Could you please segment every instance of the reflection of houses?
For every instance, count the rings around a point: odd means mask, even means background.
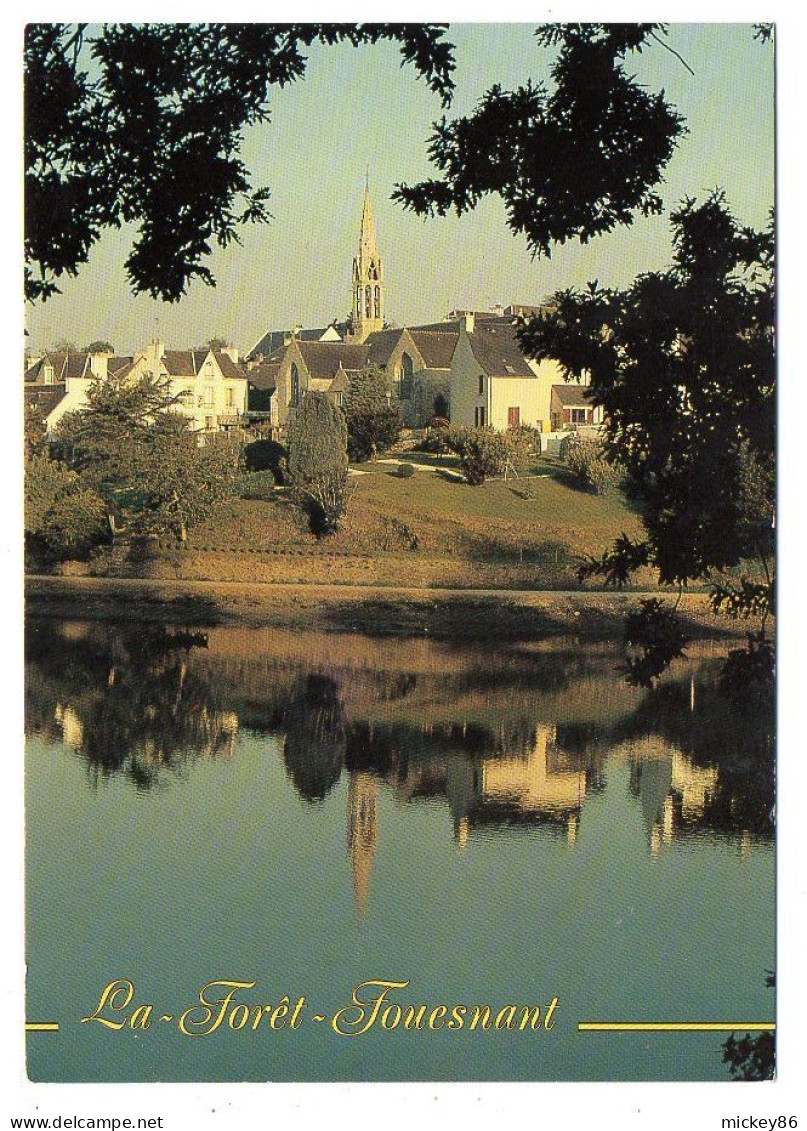
[[[575,842],[580,813],[588,784],[588,774],[577,759],[570,758],[556,747],[554,725],[538,724],[531,749],[523,753],[487,758],[445,757],[434,763],[417,763],[396,786],[396,797],[404,802],[440,793],[446,797],[453,817],[455,832],[462,846],[476,827],[503,825],[543,825],[565,828],[570,844]]]
[[[699,766],[678,748],[670,745],[658,736],[652,736],[631,753],[631,791],[639,797],[643,816],[649,833],[652,855],[658,855],[662,845],[670,844],[675,838],[708,826],[708,810],[718,785],[718,770],[716,766]]]

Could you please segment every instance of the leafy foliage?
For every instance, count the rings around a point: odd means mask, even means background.
[[[148,374],[134,380],[113,374],[89,387],[87,409],[64,416],[57,429],[56,442],[85,480],[122,512],[128,530],[135,538],[167,533],[184,543],[189,527],[201,522],[235,494],[242,465],[241,447],[224,436],[207,437],[203,447],[191,429],[189,417],[181,411],[183,396],[170,394],[168,383]]]
[[[505,437],[490,427],[464,427],[449,430],[446,443],[459,456],[462,469],[469,485],[481,485],[487,478],[503,474],[509,457],[508,447]]]
[[[101,497],[83,484],[78,475],[61,462],[52,460],[46,455],[33,455],[26,464],[25,483],[25,534],[29,547],[45,557],[58,560],[85,558],[109,536],[109,529],[106,506]]]
[[[205,261],[214,247],[238,242],[241,225],[269,220],[269,187],[254,188],[239,149],[246,128],[270,119],[270,93],[304,77],[307,63],[305,49],[317,44],[397,42],[403,57],[447,105],[452,91],[453,47],[443,39],[444,27],[418,24],[104,24],[98,33],[88,37],[85,24],[28,24],[25,36],[25,223],[26,295],[31,300],[45,300],[56,291],[63,274],[75,276],[103,231],[135,224],[139,230],[125,265],[133,291],[177,302],[195,277],[213,286],[215,280]],[[86,58],[89,52],[93,65],[91,77]]]
[[[361,462],[370,459],[393,446],[400,436],[403,424],[399,409],[390,406],[388,380],[384,371],[377,367],[371,366],[359,371],[351,377],[345,400],[348,440],[348,454],[351,461]]]
[[[574,436],[569,438],[566,448],[566,461],[573,473],[590,486],[598,494],[604,494],[607,490],[616,486],[622,476],[619,467],[608,458],[608,452],[599,439],[585,439]]]
[[[26,461],[33,455],[39,454],[43,451],[46,433],[46,423],[44,414],[40,406],[34,403],[26,402],[24,410],[24,454]]]
[[[608,583],[622,585],[639,565],[655,565],[661,583],[683,585],[695,579],[713,584],[714,609],[753,615],[772,609],[775,482],[774,223],[761,233],[737,224],[720,192],[699,203],[687,199],[673,215],[674,261],[667,271],[642,275],[625,291],[605,290],[592,283],[585,292],[566,291],[555,295],[555,306],[520,326],[523,348],[533,357],[558,359],[567,375],[589,371],[593,401],[604,408],[606,455],[624,467],[630,491],[640,507],[647,539],[639,546],[624,538],[598,561],[588,561],[584,573],[601,573]],[[759,577],[734,583],[727,571],[755,562]]]
[[[639,648],[639,654],[630,657],[627,662],[627,678],[629,683],[635,686],[651,687],[654,681],[669,665],[673,660],[683,656],[687,637],[682,631],[673,611],[657,598],[641,600],[639,609],[628,614],[625,620],[624,638],[627,648]]]
[[[459,214],[473,209],[486,194],[500,194],[512,232],[525,235],[532,253],[549,256],[552,244],[578,238],[582,242],[631,222],[638,211],[645,215],[661,212],[661,198],[653,190],[686,127],[663,93],[646,91],[626,69],[627,56],[646,49],[667,32],[663,24],[641,24],[573,24],[540,26],[536,33],[541,46],[558,50],[550,72],[555,89],[530,82],[510,93],[497,85],[489,90],[471,116],[436,122],[429,146],[430,159],[443,176],[412,186],[398,185],[394,196],[415,213],[444,215],[452,208]]]
[[[271,471],[276,484],[280,485],[284,484],[288,456],[288,452],[286,448],[276,441],[268,439],[260,439],[247,444],[244,450],[246,469],[251,472]]]
[[[348,491],[347,482],[347,428],[344,415],[324,393],[308,392],[295,412],[288,431],[288,460],[289,478],[295,497],[308,518],[311,531],[319,537],[333,533],[338,527],[340,519],[346,508]]]

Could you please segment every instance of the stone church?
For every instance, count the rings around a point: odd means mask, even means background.
[[[267,332],[247,355],[250,415],[257,410],[278,434],[307,391],[321,391],[342,405],[353,374],[371,365],[387,373],[390,403],[398,404],[406,427],[423,427],[436,417],[450,417],[453,423],[475,426],[488,425],[501,430],[524,423],[547,433],[560,421],[560,428],[579,418],[594,424],[594,414],[580,385],[566,381],[558,363],[524,358],[514,328],[519,315],[537,313],[541,308],[510,305],[490,311],[452,311],[444,320],[420,326],[394,327],[387,324],[384,263],[381,255],[370,193],[366,183],[360,223],[358,249],[352,265],[351,312],[346,322],[334,322],[325,328]]]

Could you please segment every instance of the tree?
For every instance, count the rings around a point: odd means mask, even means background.
[[[403,424],[399,409],[391,406],[388,379],[383,370],[376,366],[369,366],[355,373],[351,378],[345,398],[345,410],[347,425],[349,458],[354,461],[362,461],[373,458],[378,452],[387,450],[399,439]]]
[[[775,582],[773,573],[775,481],[774,220],[763,233],[738,225],[720,192],[700,203],[687,199],[672,216],[674,255],[670,269],[639,276],[627,291],[602,289],[592,282],[586,291],[557,293],[554,308],[522,324],[519,334],[531,357],[558,359],[567,375],[590,373],[592,402],[604,408],[606,450],[610,459],[624,466],[630,490],[641,509],[646,537],[634,542],[623,535],[612,548],[583,567],[583,576],[601,575],[608,584],[622,586],[639,567],[654,566],[661,584],[682,587],[695,580],[709,584],[714,609],[736,617],[762,616],[760,640],[764,641],[765,619],[773,609]],[[670,659],[670,622],[657,601],[647,603],[631,628],[632,643],[653,647],[662,641]]]
[[[295,497],[308,519],[311,530],[320,538],[336,530],[347,503],[347,429],[344,415],[324,393],[308,392],[295,412],[288,433],[288,462],[289,480]]]
[[[512,232],[526,236],[531,253],[549,256],[553,244],[576,238],[582,242],[632,222],[635,215],[660,213],[663,204],[654,189],[685,130],[684,121],[661,93],[648,91],[625,70],[626,58],[655,44],[665,46],[666,26],[659,24],[544,24],[535,32],[539,45],[558,51],[550,70],[555,89],[530,82],[511,93],[496,85],[487,92],[472,115],[436,123],[429,145],[429,156],[443,176],[412,186],[398,184],[393,198],[420,215],[446,215],[452,208],[458,215],[473,209],[486,194],[500,194]]]
[[[182,395],[171,395],[167,382],[148,374],[135,380],[111,374],[102,382],[94,382],[88,393],[88,408],[65,416],[59,424],[55,438],[58,445],[86,480],[109,502],[121,510],[131,535],[139,537],[169,533],[180,542],[186,541],[188,528],[202,521],[235,494],[242,463],[241,447],[226,437],[208,437],[201,448],[188,416],[181,411]]]
[[[41,453],[45,444],[46,430],[46,423],[44,413],[41,407],[34,402],[26,402],[24,409],[24,456],[27,461],[32,455]]]
[[[490,427],[464,427],[449,430],[446,443],[459,456],[461,465],[467,481],[471,485],[481,485],[487,478],[503,474],[507,465],[509,453],[507,442],[504,436]]]
[[[139,229],[125,267],[134,291],[177,302],[195,277],[213,286],[215,280],[205,263],[214,243],[224,247],[237,239],[242,224],[268,221],[268,187],[252,188],[249,172],[238,151],[246,128],[270,120],[270,93],[304,77],[307,61],[304,51],[313,44],[397,42],[403,57],[447,104],[452,91],[453,50],[440,27],[414,24],[144,24],[104,24],[96,35],[87,35],[87,24],[28,24],[25,33],[25,245],[27,298],[41,301],[56,292],[61,275],[76,275],[104,230],[134,223]]]
[[[25,534],[28,547],[48,558],[84,558],[107,537],[109,532],[106,507],[103,500],[83,483],[78,475],[61,462],[52,460],[47,455],[33,454],[25,466]]]
[[[107,353],[115,355],[115,348],[111,343],[105,340],[96,340],[87,345],[83,352],[90,353]]]

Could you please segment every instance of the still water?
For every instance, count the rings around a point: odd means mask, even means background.
[[[728,1079],[720,1034],[581,1033],[582,1021],[773,1021],[774,996],[765,979],[774,966],[773,740],[769,712],[731,703],[718,688],[719,650],[698,644],[653,692],[626,686],[615,650],[569,641],[483,647],[246,628],[212,628],[200,636],[180,629],[32,619],[28,626],[26,665],[27,944],[29,1021],[58,1021],[59,1032],[28,1034],[28,1072],[34,1080],[481,1080]],[[368,978],[411,983],[390,999],[405,1005],[543,1005],[558,999],[552,1031],[379,1029],[349,1038],[335,1034],[328,1021]],[[238,997],[252,1006],[306,997],[304,1021],[296,1031],[226,1027],[192,1040],[169,1021],[197,1002],[200,986],[221,979],[258,982]],[[104,985],[120,977],[135,986],[131,1006],[154,1005],[149,1030],[79,1022],[94,1010]]]

